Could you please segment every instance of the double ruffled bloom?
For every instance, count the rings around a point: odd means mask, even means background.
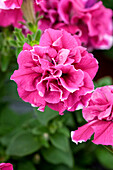
[[[9,163],[1,163],[0,166],[0,170],[13,170],[13,165]]]
[[[19,96],[25,101],[30,103],[40,108],[38,110],[44,111],[45,106],[47,105],[54,110],[58,110],[61,115],[64,110],[74,111],[76,109],[83,108],[81,107],[86,106],[90,96],[90,91],[91,93],[94,87],[92,81],[98,69],[98,64],[96,60],[91,53],[88,53],[84,47],[80,46],[80,42],[78,38],[74,38],[71,34],[63,30],[58,30],[48,29],[42,36],[39,45],[35,45],[32,47],[27,44],[24,45],[23,50],[19,55],[18,58],[19,69],[15,71],[11,77],[11,80],[13,80],[17,83]]]
[[[108,145],[112,145],[113,147],[113,85],[109,86],[106,86],[99,88],[96,89],[93,93],[87,107],[83,109],[83,117],[89,122],[83,126],[72,132],[72,138],[73,142],[78,143],[78,142],[87,141],[94,133],[94,138],[92,142],[96,144]]]
[[[39,25],[40,29],[45,30],[45,28],[51,27],[57,29],[64,29],[74,35],[77,34],[80,38],[82,42],[86,47],[98,49],[109,49],[112,45],[112,30],[113,32],[112,25],[112,10],[104,7],[101,1],[100,2],[96,2],[96,0],[51,0],[45,1],[47,0],[43,0],[39,2],[38,3],[40,13],[44,16],[42,20],[39,23]]]

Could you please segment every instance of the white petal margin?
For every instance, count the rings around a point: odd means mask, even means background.
[[[73,142],[77,144],[80,143],[85,142],[85,140],[78,140],[80,141],[73,140],[73,137],[75,132],[73,131],[71,131],[71,137]]]
[[[112,47],[113,43],[113,36],[105,34],[102,38],[103,39],[107,40],[108,41],[108,45],[102,45],[98,48],[101,49],[103,49],[101,50],[106,49],[110,49]]]

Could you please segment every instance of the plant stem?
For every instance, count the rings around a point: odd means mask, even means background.
[[[33,24],[34,24],[36,20],[35,15],[33,3],[33,0],[23,0],[22,7],[22,11],[24,15],[25,19],[26,17],[27,22],[29,22]]]
[[[111,146],[105,146],[104,144],[104,146],[107,150],[113,154],[113,147]]]

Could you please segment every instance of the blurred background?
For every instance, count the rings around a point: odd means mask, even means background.
[[[68,112],[66,110],[64,116],[60,116],[57,112],[50,109],[46,107],[45,111],[44,113],[38,112],[29,104],[22,101],[18,96],[16,83],[10,80],[10,76],[11,76],[14,70],[18,68],[17,64],[17,60],[15,56],[14,48],[11,48],[9,42],[10,37],[14,29],[11,26],[6,28],[0,28],[0,162],[9,162],[13,164],[15,170],[80,170],[108,170],[113,169],[113,155],[102,146],[93,144],[91,141],[77,145],[71,141],[70,135],[70,131],[77,129],[81,125],[85,124],[85,121],[82,117],[82,111]],[[113,47],[109,50],[96,50],[92,52],[99,62],[99,70],[94,80],[95,87],[100,87],[105,85],[109,85],[113,84]],[[103,0],[104,5],[109,8],[113,9],[113,0]]]

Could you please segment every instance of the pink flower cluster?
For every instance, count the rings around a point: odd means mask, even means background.
[[[96,144],[108,145],[112,145],[113,147],[113,85],[109,86],[106,86],[99,88],[96,89],[93,93],[91,97],[89,102],[88,107],[84,108],[83,111],[83,116],[88,122],[87,124],[83,126],[72,132],[72,140],[76,143],[84,141],[87,141],[94,133],[94,138],[92,142]]]
[[[13,170],[13,165],[9,163],[1,163],[0,166],[0,170]]]
[[[58,110],[61,115],[64,110],[74,111],[76,109],[83,108],[83,106],[86,106],[90,96],[90,92],[94,89],[92,80],[94,77],[98,69],[98,64],[96,60],[91,53],[88,53],[84,47],[80,46],[80,42],[77,37],[75,38],[69,33],[63,30],[57,30],[49,29],[41,36],[40,44],[32,47],[27,44],[24,45],[23,50],[19,55],[18,58],[19,69],[15,71],[11,77],[11,80],[13,80],[17,83],[19,96],[25,101],[39,107],[39,110],[44,111],[45,106],[47,105],[54,110]]]
[[[94,48],[97,49],[109,49],[112,45],[112,10],[104,7],[101,1],[96,3],[96,0],[36,0],[36,3],[34,0],[34,4],[35,12],[40,11],[40,15],[43,15],[44,17],[39,23],[39,28],[44,31],[46,29],[52,27],[50,28],[59,29],[64,29],[74,35],[78,35],[82,42],[84,46],[88,47],[90,49]],[[0,26],[4,26],[4,27],[8,26],[12,24],[15,27],[21,27],[21,25],[18,21],[24,21],[23,18],[22,10],[20,9],[22,4],[23,0],[18,0],[20,1],[14,0],[5,0],[0,1]]]
[[[83,44],[88,47],[90,48],[101,49],[109,49],[112,45],[112,10],[104,7],[101,1],[96,3],[96,0],[48,0],[43,0],[38,3],[40,14],[41,14],[45,17],[39,22],[40,26],[39,24],[40,29],[45,30],[45,28],[51,27],[57,29],[64,29],[74,35],[77,34],[80,38]]]

